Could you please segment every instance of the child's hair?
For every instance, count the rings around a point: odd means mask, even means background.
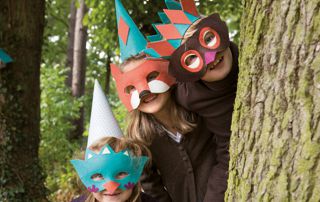
[[[126,67],[129,63],[143,59],[144,59],[148,56],[143,52],[142,53],[132,56],[127,59],[122,63],[119,65],[121,66],[119,66],[122,71],[125,69],[125,65]]]
[[[129,118],[127,130],[127,135],[131,138],[135,139],[142,142],[147,145],[150,145],[152,141],[156,134],[160,134],[164,132],[163,128],[160,126],[162,125],[152,114],[144,113],[137,109],[129,113]],[[169,104],[171,116],[175,117],[176,124],[175,128],[182,134],[185,134],[193,130],[196,125],[195,120],[195,116],[191,112],[187,112],[184,108],[180,106],[171,98],[169,98]]]
[[[199,23],[200,22],[202,21],[203,17],[201,17],[201,18],[197,20],[192,24],[190,26],[186,31],[182,39],[181,44],[185,43],[188,38],[189,38],[197,31],[197,27],[196,27]]]
[[[136,109],[129,113],[127,130],[126,130],[128,137],[139,141],[146,145],[150,145],[155,135],[163,132],[162,124],[151,114],[145,113],[137,109]],[[170,96],[168,105],[170,108],[171,115],[175,118],[177,124],[176,128],[181,134],[185,134],[191,131],[195,128],[196,124],[195,116],[190,112],[189,112],[175,102],[175,100],[171,98],[173,96]],[[121,70],[124,72],[125,66],[132,62],[147,58],[146,54],[142,53],[129,58],[120,65]]]
[[[149,159],[145,167],[146,170],[150,166],[151,158],[151,154],[147,147],[140,143],[134,140],[127,138],[121,138],[121,139],[113,137],[105,137],[100,139],[94,143],[89,147],[89,149],[95,152],[99,152],[104,145],[108,144],[115,152],[119,152],[125,149],[128,149],[132,156],[147,156]],[[128,200],[128,202],[136,202],[141,192],[141,187],[140,183],[137,183],[133,189],[132,193]],[[87,198],[85,202],[95,202],[97,201],[94,197],[92,193],[90,193]]]

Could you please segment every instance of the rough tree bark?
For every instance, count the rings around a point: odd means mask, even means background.
[[[240,68],[238,89],[232,126],[232,136],[230,148],[230,160],[228,188],[226,195],[226,201],[320,201],[320,106],[320,0],[284,0],[280,1],[268,0],[259,1],[255,0],[243,0],[244,8],[241,22],[240,45]]]
[[[80,97],[84,95],[85,89],[85,83],[86,61],[86,51],[87,31],[87,27],[83,26],[83,19],[87,11],[87,8],[84,0],[79,0],[79,8],[77,8],[76,19],[75,29],[74,42],[73,63],[72,74],[72,94],[76,97]],[[71,132],[70,137],[72,139],[81,139],[84,128],[84,110],[82,106],[80,110],[80,115],[79,119],[75,120],[74,121],[75,130]]]
[[[39,0],[27,1],[21,0],[2,0],[0,4],[0,47],[4,48],[12,57],[15,60],[5,68],[0,70],[0,201],[46,201],[46,190],[44,186],[44,178],[39,163],[38,154],[40,130],[40,74],[41,52],[44,24],[45,0]]]

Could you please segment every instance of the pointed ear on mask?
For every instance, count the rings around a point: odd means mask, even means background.
[[[122,73],[120,69],[117,65],[113,64],[110,64],[111,72],[111,73],[114,78],[118,78],[121,74],[122,76]]]
[[[80,178],[81,178],[86,174],[87,170],[87,169],[85,161],[81,160],[77,160],[79,159],[75,160],[72,160],[70,161],[76,170]]]

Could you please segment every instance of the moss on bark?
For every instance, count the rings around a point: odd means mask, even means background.
[[[243,14],[241,22],[240,43],[240,56],[239,60],[240,68],[238,90],[232,124],[232,135],[230,149],[230,159],[228,189],[226,195],[226,201],[320,201],[320,195],[318,191],[320,186],[319,166],[320,152],[320,70],[320,44],[319,40],[320,26],[319,22],[320,4],[319,0],[308,1],[296,0],[275,1],[271,0],[258,1],[254,0],[243,0]]]
[[[44,186],[44,177],[41,169],[39,165],[38,152],[40,137],[39,120],[40,122],[40,70],[42,37],[44,24],[44,8],[45,4],[44,0],[26,1],[19,0],[15,1],[5,0],[0,3],[0,25],[1,29],[0,34],[0,47],[5,49],[12,57],[15,60],[5,68],[0,70],[0,170],[0,201],[46,201],[46,190]]]

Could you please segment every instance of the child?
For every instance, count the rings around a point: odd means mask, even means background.
[[[165,10],[160,16],[164,23],[155,25],[161,36],[153,36],[149,37],[152,41],[148,45],[149,49],[144,51],[154,57],[170,57],[169,73],[177,79],[176,98],[179,104],[204,118],[206,125],[215,138],[217,146],[216,152],[218,163],[212,170],[208,183],[208,192],[204,201],[224,201],[224,193],[227,187],[227,177],[229,157],[228,149],[231,132],[230,130],[233,108],[236,92],[238,69],[238,53],[237,46],[229,41],[228,30],[225,22],[221,20],[218,14],[213,14],[204,18],[200,17],[193,1],[187,0],[181,0],[181,5],[174,1],[170,0],[166,0],[169,10]]]
[[[148,60],[145,54],[141,53],[146,47],[146,41],[125,11],[120,1],[116,0],[116,5],[120,48],[122,61],[124,61],[120,67],[113,65],[111,67],[112,74],[115,79],[118,93],[121,100],[130,112],[131,117],[128,128],[128,135],[133,138],[141,141],[146,144],[151,151],[153,159],[151,171],[145,173],[142,177],[142,184],[144,191],[160,201],[191,202],[199,202],[203,201],[207,192],[207,185],[208,179],[213,168],[216,163],[215,150],[215,141],[213,137],[204,125],[203,120],[195,116],[177,104],[171,95],[173,86],[175,81],[168,73],[168,61],[161,59],[152,59]],[[122,26],[125,24],[129,27]]]
[[[88,197],[81,199],[87,202],[108,202],[115,201],[120,202],[153,201],[153,199],[146,195],[141,193],[141,187],[139,183],[139,179],[145,164],[147,162],[149,153],[148,149],[141,145],[131,140],[124,138],[112,114],[111,110],[100,86],[96,81],[95,85],[91,117],[87,149],[85,156],[85,160],[72,160],[71,162],[75,168],[82,182],[90,193]]]

